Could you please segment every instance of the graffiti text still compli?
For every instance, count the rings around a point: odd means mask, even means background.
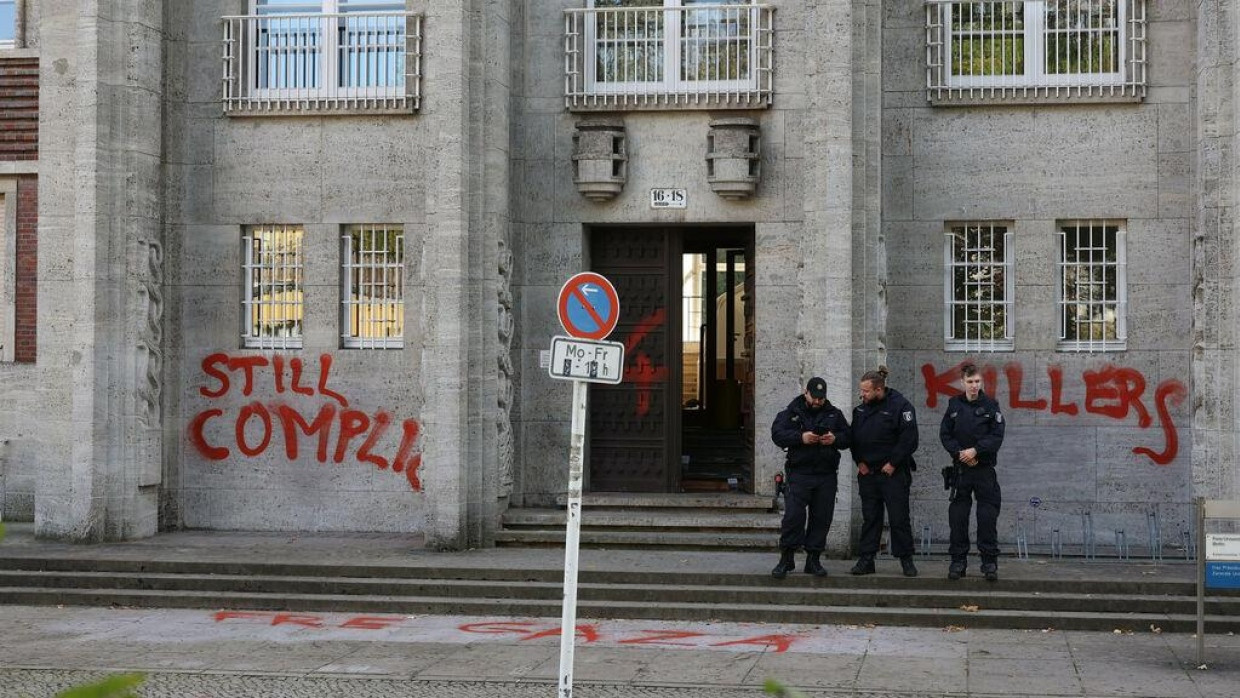
[[[390,459],[377,452],[395,439],[383,439],[394,421],[390,413],[381,409],[370,413],[350,408],[348,398],[328,387],[332,358],[330,354],[320,354],[317,378],[312,387],[303,382],[304,366],[300,358],[287,359],[279,354],[267,356],[214,353],[202,359],[202,371],[212,381],[199,389],[201,395],[211,400],[220,400],[231,392],[238,381],[240,395],[249,397],[260,383],[277,397],[273,400],[247,402],[230,418],[221,407],[204,409],[191,419],[188,428],[188,439],[197,452],[208,460],[221,461],[233,456],[232,445],[241,456],[254,457],[266,452],[277,430],[282,435],[286,457],[291,461],[298,460],[301,435],[317,438],[315,457],[319,463],[328,463],[333,427],[336,432],[335,443],[330,455],[332,462],[339,464],[350,454],[359,462],[405,475],[413,491],[422,490],[418,474],[422,455],[414,451],[421,427],[416,419],[402,420],[399,444]],[[307,420],[302,410],[285,401],[294,395],[324,398],[312,420]],[[218,418],[225,422],[213,430],[216,440],[207,439],[212,421]]]

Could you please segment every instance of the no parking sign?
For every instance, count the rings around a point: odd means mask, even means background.
[[[557,300],[557,313],[561,324],[569,335],[581,339],[602,340],[613,331],[619,319],[619,300],[614,286],[604,277],[594,272],[582,272],[571,277],[562,287]]]

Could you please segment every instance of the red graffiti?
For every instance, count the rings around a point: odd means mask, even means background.
[[[218,623],[233,620],[259,621],[273,626],[286,625],[315,629],[325,629],[332,627],[322,616],[310,614],[296,614],[260,611],[217,611],[212,618]],[[409,619],[405,616],[396,616],[356,616],[348,618],[335,627],[347,629],[382,630],[401,625]]]
[[[670,640],[685,639],[703,637],[704,633],[679,631],[651,630],[642,630],[645,635],[618,641],[618,644],[642,644],[693,647],[693,643],[674,642]]]
[[[626,356],[630,357],[629,364],[624,371],[623,380],[637,385],[637,396],[636,415],[642,417],[649,413],[651,401],[651,389],[653,385],[666,382],[669,375],[668,366],[655,365],[648,353],[643,350],[635,350],[648,334],[664,324],[666,317],[665,309],[659,308],[643,318],[636,328],[627,336],[624,342]]]
[[[202,359],[202,371],[213,383],[199,388],[200,395],[212,400],[223,398],[238,384],[240,395],[250,396],[262,381],[263,369],[270,367],[271,388],[277,397],[287,392],[305,396],[319,396],[332,400],[321,405],[312,421],[308,421],[300,409],[278,399],[273,401],[254,400],[240,407],[234,417],[227,416],[224,409],[215,407],[202,410],[189,421],[187,437],[190,444],[202,457],[212,461],[224,461],[232,455],[231,445],[244,457],[256,457],[267,452],[277,433],[283,441],[285,456],[291,461],[298,459],[303,436],[315,440],[315,460],[324,464],[329,461],[339,465],[349,457],[377,468],[403,474],[415,492],[422,488],[418,472],[421,465],[421,454],[415,451],[421,427],[415,419],[401,421],[399,442],[391,458],[381,454],[384,443],[390,444],[395,438],[383,439],[393,425],[393,416],[382,409],[371,413],[350,407],[346,397],[328,387],[333,358],[325,353],[319,357],[319,373],[313,389],[303,383],[304,365],[299,357],[285,361],[284,356],[231,356],[218,352]]]
[[[702,631],[657,629],[611,630],[605,622],[578,624],[575,628],[577,640],[583,644],[649,645],[664,647],[708,648],[713,647],[755,647],[770,650],[774,653],[787,653],[803,636],[793,634],[771,634],[748,637],[731,636]],[[415,621],[411,616],[392,615],[340,617],[270,611],[241,611],[224,610],[213,613],[215,623],[237,621],[242,623],[292,627],[326,631],[341,629],[364,630],[387,630],[400,627],[411,628]],[[490,620],[462,624],[455,627],[461,633],[512,636],[519,641],[547,640],[561,637],[561,625],[544,621],[512,621]]]
[[[772,649],[775,653],[786,653],[800,637],[794,635],[763,635],[752,637],[722,640],[717,636],[701,632],[642,629],[629,634],[611,635],[597,625],[591,624],[580,624],[575,627],[576,638],[586,644],[608,641],[618,644],[693,647],[753,646]],[[517,635],[521,641],[561,637],[561,626],[522,621],[507,622],[501,621],[467,623],[457,627],[460,631],[471,633]],[[697,638],[697,642],[673,642],[671,641]]]
[[[1107,364],[1098,369],[1082,371],[1081,379],[1085,389],[1084,406],[1085,412],[1119,420],[1127,419],[1131,413],[1136,413],[1138,426],[1144,429],[1152,426],[1153,420],[1143,398],[1147,385],[1145,377],[1135,369]],[[1072,416],[1079,415],[1080,407],[1076,402],[1063,402],[1064,375],[1062,367],[1053,364],[1047,367],[1051,398],[1025,399],[1022,395],[1025,369],[1018,363],[1009,363],[1002,367],[1008,389],[1008,406],[1012,409],[1041,411]],[[1154,392],[1154,405],[1166,443],[1162,452],[1140,446],[1131,449],[1134,454],[1145,456],[1158,465],[1166,465],[1172,462],[1178,453],[1178,433],[1167,404],[1179,406],[1187,397],[1188,391],[1180,381],[1169,379],[1159,383]],[[929,362],[921,367],[926,391],[926,407],[937,408],[939,395],[953,396],[960,393],[957,383],[962,362],[939,373]],[[984,366],[982,370],[985,383],[993,387],[997,396],[997,371],[991,366]]]

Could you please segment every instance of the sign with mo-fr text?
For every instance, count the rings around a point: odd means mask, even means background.
[[[619,384],[622,379],[624,359],[624,345],[616,342],[594,341],[558,336],[553,338],[549,374],[552,378],[611,384]]]

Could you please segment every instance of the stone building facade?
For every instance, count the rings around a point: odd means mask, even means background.
[[[937,430],[955,366],[977,360],[1010,422],[1002,458],[1003,540],[1042,543],[1090,523],[1100,539],[1121,528],[1141,541],[1154,514],[1172,544],[1196,497],[1240,497],[1240,365],[1235,171],[1240,11],[1228,0],[1156,0],[625,2],[601,0],[211,1],[15,0],[12,32],[0,34],[0,196],[4,202],[0,345],[17,347],[0,359],[0,489],[5,520],[33,520],[41,536],[81,541],[143,537],[168,528],[412,532],[445,549],[493,545],[505,509],[554,505],[563,494],[571,386],[548,378],[543,355],[557,333],[556,296],[571,274],[593,268],[617,282],[623,310],[614,339],[627,345],[624,384],[592,388],[587,490],[771,495],[783,457],[765,435],[771,418],[813,374],[826,377],[832,402],[853,405],[859,375],[882,363],[917,408],[922,435],[913,523],[934,541],[947,536]],[[857,504],[845,471],[830,545],[842,553],[854,534]],[[28,135],[30,90],[37,94],[37,141]]]

